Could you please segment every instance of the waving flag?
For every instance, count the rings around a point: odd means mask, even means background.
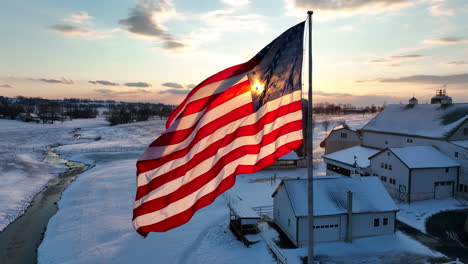
[[[134,207],[133,224],[138,233],[145,236],[150,232],[163,232],[186,223],[197,210],[210,204],[221,194],[234,185],[236,175],[256,172],[272,164],[280,157],[299,147],[302,143],[301,71],[302,67],[304,21],[286,31],[264,48],[248,62],[228,68],[210,77],[194,88],[174,111],[168,119],[165,132],[153,142],[137,162],[137,189]]]

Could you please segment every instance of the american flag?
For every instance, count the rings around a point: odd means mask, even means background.
[[[188,222],[197,210],[210,204],[221,194],[234,185],[236,175],[256,172],[274,163],[277,159],[302,145],[303,138],[302,131],[301,75],[302,67],[304,21],[286,31],[273,41],[247,62],[226,69],[208,78],[193,89],[171,115],[166,124],[166,131],[151,144],[137,162],[137,188],[133,216],[133,224],[138,233],[145,237],[150,232],[164,232]]]

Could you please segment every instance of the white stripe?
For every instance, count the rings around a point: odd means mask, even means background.
[[[135,208],[139,207],[142,203],[147,202],[171,193],[185,184],[190,184],[191,181],[202,174],[208,171],[222,158],[233,150],[246,145],[259,145],[263,139],[263,137],[282,126],[297,120],[301,120],[302,114],[302,110],[299,110],[276,119],[275,122],[265,125],[264,129],[253,135],[241,137],[237,138],[228,145],[219,149],[216,154],[210,157],[203,157],[206,159],[185,173],[185,175],[175,179],[162,185],[136,201],[134,205]],[[196,148],[193,148],[196,150],[182,158],[167,163],[167,166],[174,169],[186,164],[196,154],[201,151]],[[159,171],[155,171],[154,178],[160,175]]]
[[[169,127],[171,127],[177,119],[177,116],[181,114],[187,105],[191,102],[197,100],[217,94],[223,92],[228,89],[234,85],[243,81],[247,80],[247,77],[245,73],[243,73],[232,77],[216,82],[206,85],[200,88],[193,94],[190,97],[185,103],[182,108],[178,113],[179,113],[173,120]]]
[[[295,131],[280,137],[274,142],[263,147],[258,155],[256,154],[252,154],[246,155],[226,165],[218,175],[197,191],[175,202],[160,210],[136,217],[133,221],[134,227],[137,229],[142,226],[150,225],[164,220],[188,209],[194,205],[197,200],[214,191],[225,178],[233,173],[238,165],[255,165],[258,160],[275,152],[277,148],[290,142],[302,139],[302,131]]]
[[[251,115],[247,120],[240,119],[230,124],[234,125],[248,125],[256,123],[258,119],[259,119],[268,112],[276,109],[283,105],[285,105],[295,101],[301,100],[301,91],[297,91],[292,93],[268,102],[257,111],[257,115]],[[183,141],[177,144],[169,145],[165,146],[149,147],[139,159],[140,161],[146,160],[157,159],[172,153],[175,151],[182,149],[188,146],[194,137],[194,132],[190,136]],[[231,111],[236,108],[231,108],[231,101],[235,98],[207,112],[194,131],[195,132],[202,128],[206,124],[224,115],[225,113],[224,109]],[[238,103],[237,107],[243,105],[247,100],[251,102],[250,91],[236,97],[242,97],[241,99],[234,101]],[[227,106],[226,103],[230,103]]]
[[[192,149],[198,152],[203,150],[213,143],[223,138],[227,134],[231,133],[241,126],[246,126],[254,124],[267,113],[277,109],[282,105],[286,105],[295,101],[301,100],[301,91],[297,91],[295,92],[269,102],[263,106],[256,112],[236,121],[226,125],[218,129],[211,134],[208,139],[200,141]],[[183,149],[189,145],[191,141],[184,141],[178,145],[174,145],[158,147],[152,147],[148,148],[143,156],[146,159],[155,159],[171,153],[177,150]],[[146,184],[154,178],[176,168],[169,162],[147,172],[139,174],[137,180],[137,186],[141,186]],[[185,156],[181,158],[184,162],[188,159]]]
[[[251,92],[249,91],[238,96],[230,100],[225,103],[214,108],[205,114],[198,123],[197,125],[189,136],[179,143],[170,145],[151,147],[148,148],[138,160],[149,160],[159,158],[170,154],[174,152],[184,148],[188,146],[196,136],[199,130],[203,128],[207,124],[225,115],[238,107],[252,102]],[[229,124],[224,125],[229,127]],[[193,115],[199,115],[198,113]]]

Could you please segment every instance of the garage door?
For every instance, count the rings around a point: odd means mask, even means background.
[[[452,181],[443,181],[439,182],[435,182],[434,184],[435,186],[434,191],[434,195],[435,199],[440,199],[448,197],[451,197],[453,192],[453,188],[454,182]]]
[[[340,221],[339,217],[319,217],[321,218],[316,217],[318,218],[314,218],[314,241],[317,242],[321,242],[338,241],[340,237]]]

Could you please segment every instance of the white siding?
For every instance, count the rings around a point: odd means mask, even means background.
[[[368,147],[372,147],[380,149],[383,149],[391,147],[423,146],[433,146],[446,155],[460,164],[460,172],[459,183],[468,185],[468,149],[464,148],[443,140],[413,137],[371,132],[367,131],[362,131],[362,136],[363,146]],[[411,139],[413,143],[408,143],[406,139]],[[455,133],[463,132],[461,128]],[[468,199],[468,193],[463,195]],[[456,152],[458,153],[458,157],[454,157]],[[468,122],[463,125],[468,127]],[[384,144],[387,140],[388,144]]]
[[[355,238],[371,236],[387,234],[391,234],[394,233],[395,227],[395,212],[381,212],[379,213],[371,213],[353,214],[352,219],[352,234],[353,238]],[[374,226],[374,219],[378,219],[379,224],[378,226]],[[384,218],[387,218],[387,225],[384,225]]]
[[[465,129],[468,129],[468,121],[465,121],[463,125],[458,128],[449,139],[450,140],[468,140],[468,134],[467,136],[464,132]]]
[[[325,144],[325,154],[327,154],[348,148],[361,145],[361,140],[357,132],[349,129],[340,129],[336,130],[332,130],[329,135],[326,139]],[[345,137],[342,137],[342,134],[345,134]]]
[[[277,193],[273,197],[274,201],[273,202],[273,210],[274,216],[273,214],[274,221],[285,233],[292,242],[296,245],[296,236],[297,220],[294,214],[289,198],[286,193],[286,188],[283,186],[281,186]]]
[[[407,195],[409,188],[408,184],[409,180],[409,170],[391,151],[387,150],[370,159],[370,165],[372,173],[379,177],[391,196],[396,199],[406,201]],[[387,169],[381,168],[381,164],[387,164]],[[395,184],[390,183],[390,179],[395,179]],[[382,181],[382,176],[384,176],[387,181]],[[391,165],[392,169],[390,171],[389,166]],[[407,191],[400,192],[400,190],[405,190]],[[403,189],[399,188],[403,185]]]
[[[411,200],[414,201],[430,199],[435,199],[435,182],[443,182],[450,181],[456,184],[457,174],[457,168],[449,168],[447,173],[445,168],[435,168],[433,169],[416,169],[412,170],[412,195]]]

